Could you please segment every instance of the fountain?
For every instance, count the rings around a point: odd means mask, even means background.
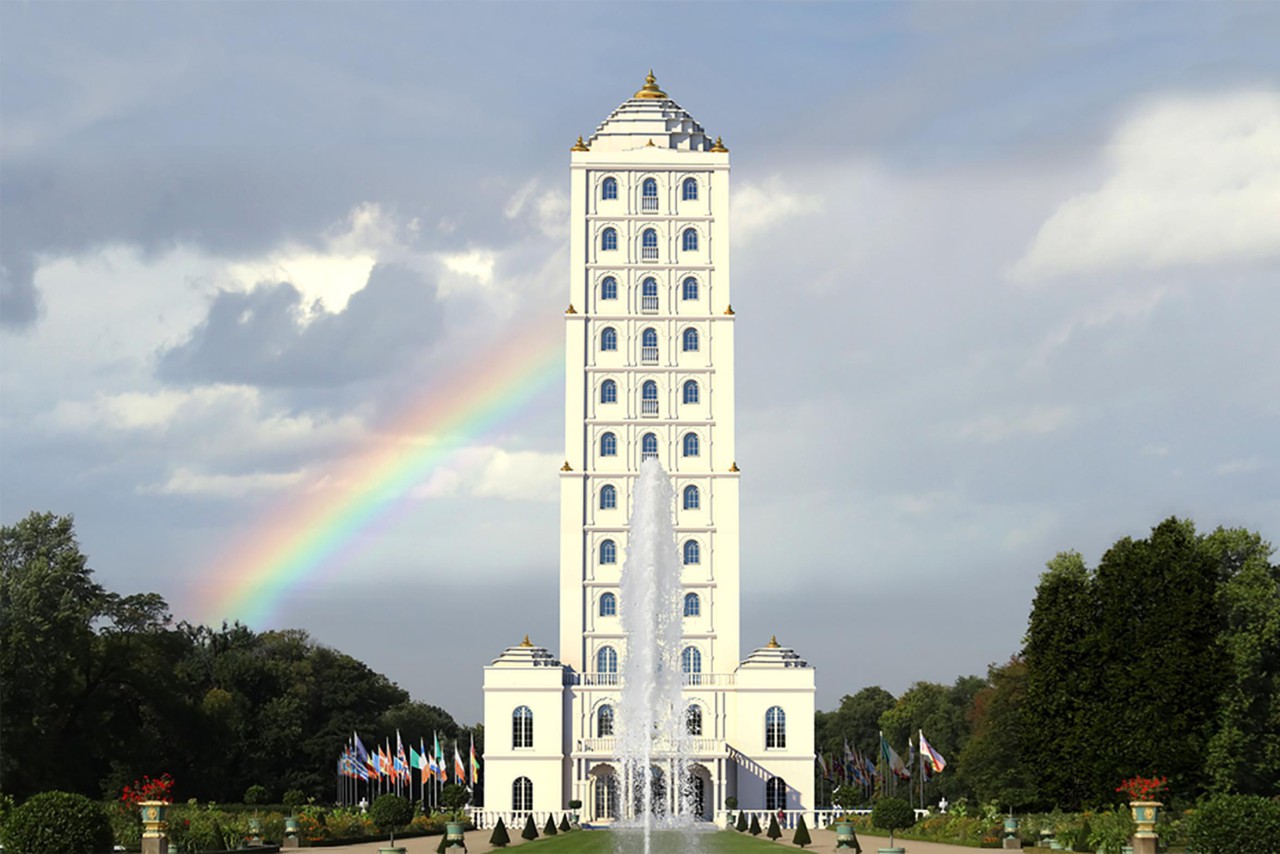
[[[682,641],[682,562],[676,541],[673,509],[674,489],[657,458],[643,461],[634,491],[626,557],[620,580],[620,622],[627,640],[622,665],[616,742],[623,773],[623,815],[615,849],[620,852],[632,847],[637,837],[643,841],[643,854],[650,853],[654,829],[694,831],[694,805],[689,773],[690,738],[687,729],[680,656]],[[682,840],[679,850],[692,850],[697,844],[690,838]]]

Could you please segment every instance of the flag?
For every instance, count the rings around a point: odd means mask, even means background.
[[[864,757],[863,761],[865,769],[871,780],[873,780],[879,777],[879,772],[874,762],[873,763],[869,757]]]
[[[413,746],[411,745],[408,752],[408,760],[410,768],[421,768],[421,757]]]
[[[941,773],[945,768],[947,764],[946,760],[928,743],[921,730],[919,734],[920,749],[925,765],[931,767],[934,773]]]
[[[817,755],[817,761],[821,771],[822,779],[826,780],[830,780],[829,770],[827,764],[821,751],[819,751]]]
[[[439,777],[440,768],[436,758],[435,754],[431,752],[427,752],[429,772],[431,777],[435,779]],[[438,752],[439,748],[438,735],[435,735],[435,748]]]
[[[355,759],[358,764],[367,767],[370,763],[370,759],[367,750],[359,738],[357,733],[353,732],[353,743],[355,754]]]
[[[893,749],[880,731],[880,741],[881,753],[892,773],[899,777],[903,776],[904,767],[902,759]]]
[[[471,736],[470,748],[471,782],[472,786],[478,785],[479,780],[480,765],[475,750],[473,732]]]
[[[916,753],[914,744],[908,736],[908,757],[906,762],[900,775],[902,779],[910,779],[912,776]]]
[[[448,783],[448,771],[442,748],[437,734],[435,737],[435,752],[436,768],[439,779],[443,783]]]
[[[405,778],[409,777],[409,768],[399,731],[397,728],[397,751],[394,762],[397,777],[401,777]]]
[[[420,737],[418,765],[417,766],[420,770],[424,780],[432,775],[428,753],[425,748],[425,741]]]
[[[455,779],[458,784],[462,785],[466,785],[466,768],[457,742],[455,740],[455,762],[454,769]]]
[[[846,778],[853,779],[856,768],[855,761],[855,754],[850,748],[846,738],[843,743],[844,753],[842,759],[842,764],[844,767]]]

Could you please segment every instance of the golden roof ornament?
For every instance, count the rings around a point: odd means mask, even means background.
[[[646,144],[646,147],[655,147],[655,145],[651,137],[648,141]]]
[[[725,315],[731,315],[729,316],[735,315],[735,313],[730,303],[724,312]]]
[[[567,460],[566,460],[561,468],[561,472],[569,472],[573,470],[571,466]]]
[[[712,147],[709,149],[711,152],[726,153],[730,150],[723,144],[721,137],[717,136],[716,140]]]
[[[734,473],[741,472],[737,465],[735,460],[730,466],[729,471]]]
[[[527,648],[534,646],[531,642],[528,634],[526,633],[523,640],[519,646]]]
[[[583,137],[579,135],[576,143],[570,150],[574,152],[583,151],[589,151],[588,146],[584,142]]]
[[[651,68],[646,78],[645,85],[632,96],[637,99],[667,99],[669,96],[657,86],[655,77]]]
[[[566,310],[565,313],[570,315],[577,314],[576,310],[571,303]]]
[[[776,635],[773,635],[769,643],[767,644],[767,648],[775,649],[781,647],[777,640]]]

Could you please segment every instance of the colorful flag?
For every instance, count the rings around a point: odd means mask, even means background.
[[[424,780],[432,776],[431,765],[425,746],[424,739],[420,738],[418,767],[422,774]]]
[[[904,767],[902,759],[893,749],[880,731],[880,741],[881,753],[892,773],[899,777],[903,776]]]
[[[437,773],[439,778],[442,783],[448,783],[448,770],[442,748],[437,734],[435,737],[435,756]]]
[[[941,773],[945,768],[947,764],[946,760],[928,743],[921,730],[919,733],[920,751],[925,764],[933,769],[933,773]]]
[[[420,764],[421,757],[413,746],[411,745],[408,752],[408,759],[410,768],[421,768],[421,762]]]
[[[400,733],[397,728],[397,751],[395,759],[395,768],[397,777],[404,778],[409,778],[409,767],[402,742]]]
[[[434,753],[427,751],[430,776],[434,779],[439,778],[440,767],[438,762]],[[435,741],[435,748],[438,752],[439,748],[438,735],[434,735]]]
[[[461,785],[466,785],[466,768],[457,742],[455,740],[455,759],[454,772],[456,781]]]
[[[480,766],[475,750],[474,741],[474,735],[473,732],[471,736],[470,749],[471,779],[472,786],[478,785],[479,780]]]
[[[830,780],[830,776],[827,764],[821,751],[819,751],[817,755],[817,761],[821,771],[822,779],[826,780]]]

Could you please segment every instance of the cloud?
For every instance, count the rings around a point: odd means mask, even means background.
[[[505,206],[503,212],[506,219],[527,221],[533,225],[545,236],[551,238],[566,238],[569,232],[569,199],[563,192],[555,190],[541,190],[539,179],[532,179],[523,185],[511,198]]]
[[[802,214],[817,212],[823,210],[823,200],[821,196],[796,192],[788,189],[788,184],[781,176],[775,175],[761,182],[744,182],[733,187],[731,198],[731,220],[734,239],[741,239],[769,228],[777,223],[789,221]]]
[[[15,247],[10,250],[4,246],[5,241],[0,240],[0,326],[14,329],[28,326],[38,318],[40,309],[39,296],[34,284],[34,260],[30,253],[24,252]]]
[[[447,464],[434,472],[429,480],[412,491],[412,497],[420,499],[448,498],[464,496],[522,501],[555,502],[558,498],[559,492],[558,470],[561,464],[561,454],[529,451],[511,452],[495,446],[473,446],[459,450]]]
[[[959,434],[962,438],[974,439],[987,444],[1025,436],[1035,436],[1051,434],[1071,424],[1075,419],[1075,413],[1072,407],[1063,405],[1055,407],[1035,406],[1022,411],[987,415],[970,421],[960,427]]]
[[[378,263],[370,272],[366,286],[351,296],[342,312],[331,312],[317,305],[306,306],[299,288],[290,282],[258,285],[246,293],[219,291],[211,302],[206,318],[193,329],[185,341],[160,352],[156,368],[161,380],[177,383],[239,383],[268,386],[334,386],[373,376],[413,357],[434,342],[442,328],[442,311],[434,285],[406,268]]]
[[[1251,92],[1165,99],[1144,109],[1117,132],[1106,150],[1110,173],[1100,188],[1067,199],[1044,223],[1011,272],[1015,280],[1034,281],[1064,275],[1121,270],[1153,270],[1189,265],[1255,261],[1280,254],[1280,92]]]
[[[1214,471],[1216,475],[1223,476],[1252,473],[1266,467],[1266,462],[1259,457],[1255,456],[1249,458],[1235,459],[1215,466]]]
[[[240,498],[250,494],[277,491],[295,486],[306,477],[306,470],[287,472],[258,472],[236,475],[206,474],[186,468],[179,468],[163,483],[140,487],[139,492],[157,494],[199,496],[208,496],[222,498]]]

